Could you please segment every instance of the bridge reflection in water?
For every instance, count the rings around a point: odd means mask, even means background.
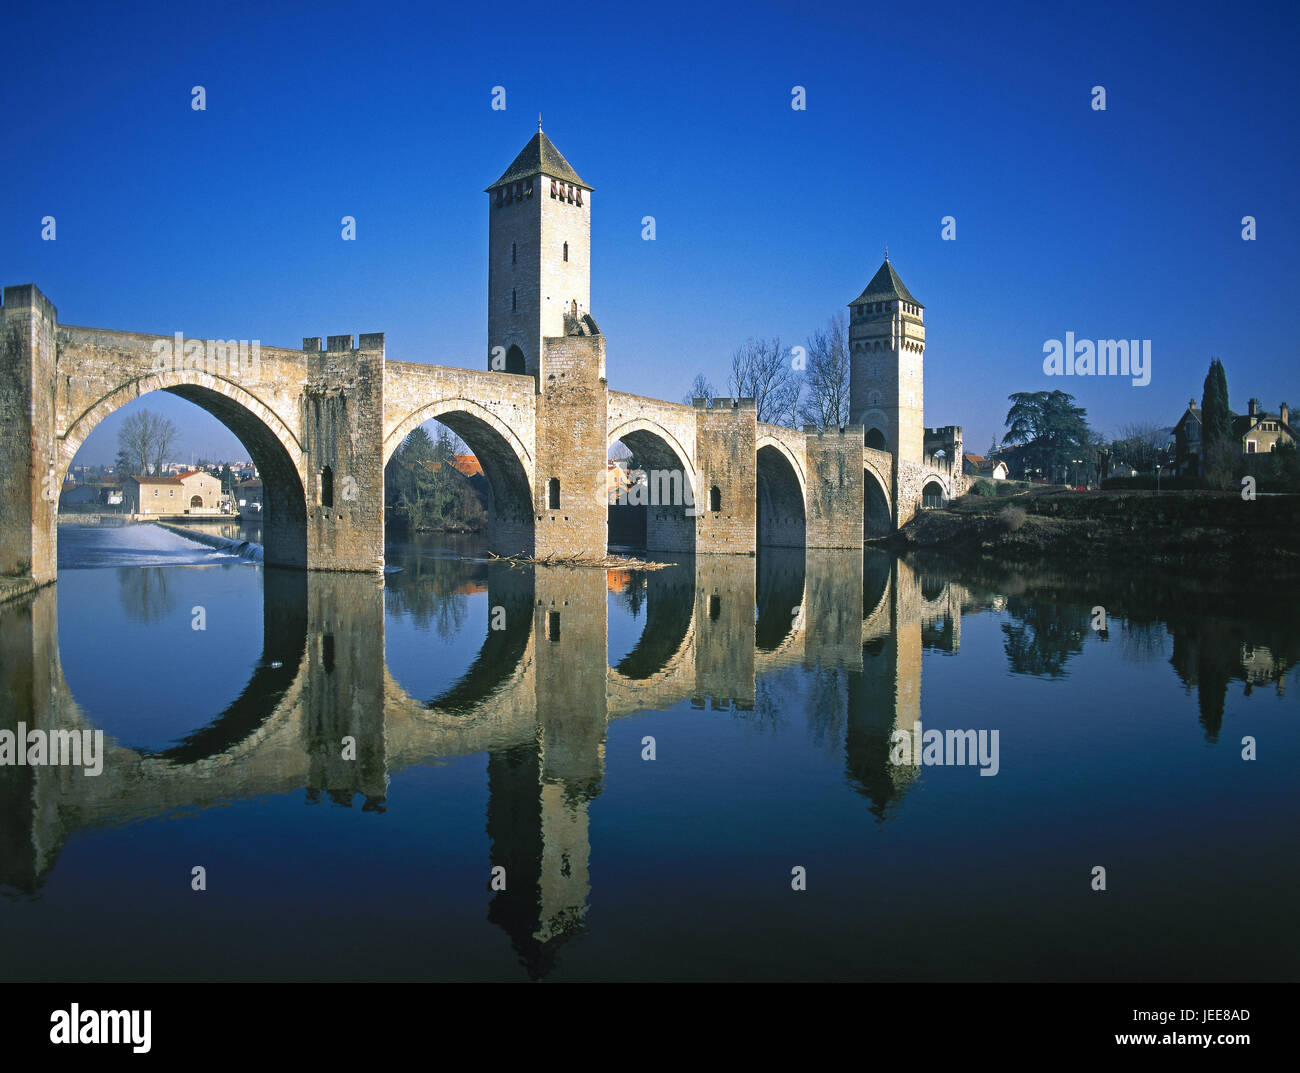
[[[934,585],[894,558],[873,552],[776,552],[753,558],[700,558],[647,574],[621,575],[588,569],[484,567],[491,622],[482,646],[464,676],[436,698],[413,697],[392,677],[385,659],[385,582],[365,575],[263,571],[263,658],[249,683],[217,720],[164,750],[150,753],[107,741],[102,775],[90,778],[74,767],[0,767],[0,883],[27,893],[38,891],[73,832],[258,795],[305,790],[307,798],[385,811],[389,773],[428,761],[480,753],[488,754],[490,867],[505,867],[508,889],[484,892],[489,919],[504,930],[533,977],[547,974],[562,943],[583,929],[589,900],[589,808],[602,792],[607,722],[676,706],[730,710],[754,718],[758,686],[768,672],[788,665],[848,672],[826,717],[844,727],[845,764],[850,780],[882,820],[914,780],[917,769],[890,763],[889,733],[920,718],[920,654],[927,643],[957,647],[965,589],[947,582]],[[59,654],[56,588],[49,587],[0,616],[0,725],[72,730],[95,727],[65,683]],[[641,638],[613,667],[607,661],[610,590],[645,608]],[[432,591],[417,572],[389,575],[390,599],[418,599]]]

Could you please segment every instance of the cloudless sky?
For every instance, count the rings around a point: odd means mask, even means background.
[[[1278,5],[936,4],[324,5],[19,5],[7,13],[0,81],[6,153],[0,173],[0,284],[37,283],[70,324],[300,347],[303,336],[385,331],[389,358],[480,368],[486,364],[487,187],[535,132],[539,110],[547,133],[594,192],[591,309],[607,338],[610,387],[679,400],[699,370],[724,390],[730,352],[751,335],[797,344],[858,295],[880,264],[886,242],[898,273],[926,309],[926,424],[963,424],[968,449],[982,454],[1003,425],[1009,392],[1064,388],[1105,433],[1140,419],[1171,426],[1201,386],[1211,355],[1224,359],[1234,410],[1257,394],[1269,409],[1300,399],[1294,323],[1297,269],[1297,8]],[[1044,340],[1076,337],[1152,339],[1153,377],[1146,388],[1120,378],[1046,378],[1042,370]],[[247,457],[228,432],[197,408],[159,392],[142,402],[183,426],[183,453]],[[81,461],[111,462],[124,410],[103,422]],[[357,218],[357,242],[341,241],[342,216]],[[207,111],[191,110],[191,86],[206,87]],[[44,215],[57,218],[57,241],[40,240]],[[1241,240],[1244,215],[1257,218],[1258,240]],[[793,86],[806,87],[807,111],[791,109]],[[657,240],[641,240],[644,215],[656,217]],[[1105,86],[1107,110],[1092,110],[1092,86]],[[956,217],[956,241],[940,239],[945,215]],[[495,85],[506,87],[506,110],[490,109]]]

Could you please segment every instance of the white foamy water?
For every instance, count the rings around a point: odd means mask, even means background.
[[[212,548],[151,524],[133,524],[120,527],[96,527],[60,526],[58,534],[58,566],[60,570],[128,566],[163,566],[208,565],[236,560],[241,557],[231,551]]]

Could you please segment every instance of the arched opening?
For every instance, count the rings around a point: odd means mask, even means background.
[[[530,554],[535,547],[532,491],[517,439],[489,413],[464,399],[451,399],[424,407],[395,430],[386,442],[385,491],[386,516],[396,539],[422,544],[447,542],[448,537],[485,543],[487,550],[500,554]]]
[[[524,355],[521,349],[516,345],[511,345],[507,351],[505,365],[505,372],[513,374],[522,375],[526,372]]]
[[[398,570],[385,577],[385,659],[388,672],[417,708],[462,717],[490,710],[503,690],[508,689],[524,657],[533,631],[533,574],[504,565],[422,552],[403,555],[399,548]],[[477,637],[483,639],[471,661]]]
[[[802,551],[774,547],[759,551],[756,575],[756,622],[755,629],[756,649],[761,652],[777,650],[800,622],[805,610],[806,559]]]
[[[689,631],[694,611],[695,589],[693,572],[687,567],[677,565],[650,572],[611,571],[609,575],[608,641],[609,661],[614,670],[627,679],[644,681],[662,673],[681,650]]]
[[[692,476],[683,458],[669,441],[668,432],[642,426],[615,433],[607,464],[607,487],[609,499],[609,545],[654,552],[694,553],[697,516],[704,504],[698,506]]]
[[[867,431],[865,438],[865,445],[870,448],[883,451],[887,450],[887,445],[885,437],[883,433],[879,428],[873,427]]]
[[[224,482],[257,481],[259,510],[252,518],[240,511],[240,537],[263,546],[263,562],[268,566],[307,567],[306,492],[290,447],[296,450],[296,442],[283,426],[274,428],[247,407],[256,402],[227,381],[208,376],[206,384],[177,384],[138,394],[140,382],[128,383],[89,409],[68,431],[63,447],[72,454],[65,477],[96,483],[95,510],[107,514],[131,514],[126,478],[140,476],[139,470],[182,469],[207,471]],[[130,422],[146,416],[173,424],[171,440],[164,435],[148,451],[128,450],[122,434]],[[174,513],[181,513],[190,498],[176,489]]]
[[[183,564],[68,570],[58,586],[58,679],[76,703],[69,708],[122,746],[180,765],[227,753],[250,737],[272,716],[298,679],[307,637],[307,575],[300,571],[257,571],[227,559],[188,571]],[[212,570],[219,572],[223,614],[206,619],[203,631],[166,629],[164,623],[188,620],[192,607],[212,593]],[[204,688],[193,690],[196,668],[201,668]],[[201,562],[205,551],[197,546],[192,562]],[[116,599],[108,598],[116,582]],[[214,646],[222,658],[213,661]]]
[[[787,455],[780,449],[769,444],[761,447],[757,452],[757,544],[761,546],[803,548],[806,542],[806,519],[803,491],[797,474]]]
[[[883,488],[871,470],[864,470],[864,538],[869,540],[885,537],[892,531],[892,517],[887,497]]]
[[[709,499],[709,508],[710,512],[720,512],[722,508],[722,502],[721,491],[719,487],[715,485],[710,488]]]
[[[556,510],[560,509],[560,483],[559,479],[553,477],[548,480],[547,487],[548,510]]]
[[[885,551],[869,548],[864,551],[863,582],[863,617],[865,621],[878,611],[890,585],[893,569],[893,556]]]
[[[203,502],[202,497],[198,495],[191,496],[190,505],[190,509],[201,509],[203,506]]]
[[[921,509],[940,509],[946,506],[947,498],[942,485],[932,479],[923,486]]]
[[[332,467],[327,464],[323,468],[320,474],[319,503],[321,507],[330,508],[334,507],[334,484]]]

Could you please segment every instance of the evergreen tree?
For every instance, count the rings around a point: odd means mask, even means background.
[[[1091,458],[1092,432],[1087,425],[1085,409],[1074,405],[1074,396],[1059,390],[1050,392],[1016,393],[1009,396],[1012,405],[1005,420],[1008,427],[1003,443],[1020,445],[1020,454],[1028,466],[1040,468],[1050,480],[1063,476],[1076,459],[1085,460]]]
[[[1231,439],[1232,423],[1226,376],[1222,362],[1217,358],[1213,358],[1203,385],[1202,414],[1202,438],[1206,448]]]

